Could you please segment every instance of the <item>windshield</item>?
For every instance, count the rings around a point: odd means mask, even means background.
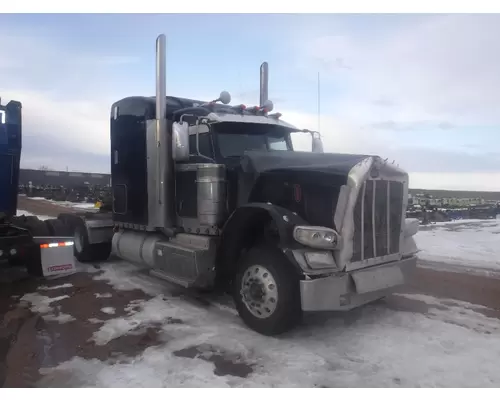
[[[264,124],[232,123],[222,123],[216,125],[214,130],[217,134],[218,145],[220,153],[223,157],[239,157],[243,155],[245,151],[249,150],[276,151],[274,150],[289,151],[293,150],[291,146],[288,133],[282,127]]]

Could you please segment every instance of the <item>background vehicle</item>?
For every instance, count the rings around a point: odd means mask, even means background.
[[[18,191],[19,181],[20,161],[22,146],[22,104],[17,101],[11,101],[3,107],[0,100],[0,268],[26,266],[32,275],[42,275],[45,269],[60,267],[59,263],[63,263],[66,269],[69,265],[73,269],[73,260],[68,260],[66,248],[72,246],[71,242],[61,239],[73,234],[61,220],[53,219],[42,221],[34,216],[17,216]],[[53,243],[49,250],[44,249],[49,243]]]

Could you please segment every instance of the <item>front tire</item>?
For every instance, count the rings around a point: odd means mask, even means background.
[[[300,299],[299,275],[279,249],[268,246],[259,246],[251,249],[243,256],[238,265],[233,285],[233,296],[238,313],[246,325],[257,332],[269,336],[279,335],[291,330],[300,322],[302,315]]]

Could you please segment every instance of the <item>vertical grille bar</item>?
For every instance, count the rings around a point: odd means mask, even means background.
[[[374,220],[373,216],[374,216],[373,200],[374,196],[374,180],[368,180],[365,182],[364,201],[364,216],[363,220],[364,224],[364,232],[363,236],[364,242],[364,259],[369,259],[374,258],[374,238],[373,234]]]
[[[364,260],[364,248],[365,244],[364,237],[364,228],[365,224],[364,217],[364,206],[365,198],[366,186],[366,182],[364,182],[363,185],[362,190],[360,194],[361,198],[361,260]]]
[[[391,209],[390,194],[391,182],[387,181],[387,196],[386,200],[387,204],[387,233],[386,231],[387,237],[387,254],[390,254],[391,244],[391,217],[390,219],[391,213],[390,214]]]
[[[372,203],[372,225],[373,245],[373,257],[377,257],[377,249],[376,245],[377,241],[376,228],[376,217],[375,219],[376,211],[376,192],[377,194],[376,187],[377,182],[375,179],[373,182]]]

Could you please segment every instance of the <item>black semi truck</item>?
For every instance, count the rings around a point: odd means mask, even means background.
[[[122,99],[112,105],[110,117],[112,211],[80,217],[65,214],[58,217],[73,227],[76,258],[83,262],[105,261],[112,251],[123,260],[149,267],[152,275],[187,288],[222,289],[232,293],[239,315],[249,327],[262,334],[275,335],[291,330],[305,311],[348,310],[384,297],[405,282],[416,263],[416,247],[413,237],[419,225],[405,219],[408,194],[408,173],[376,156],[323,153],[319,134],[297,128],[282,120],[279,113],[270,114],[274,105],[267,98],[267,63],[261,67],[261,104],[255,107],[231,106],[229,93],[223,91],[218,99],[210,102],[166,96],[165,35],[159,35],[156,45],[156,97],[133,96]],[[294,151],[291,135],[298,132],[312,136],[312,152]]]

